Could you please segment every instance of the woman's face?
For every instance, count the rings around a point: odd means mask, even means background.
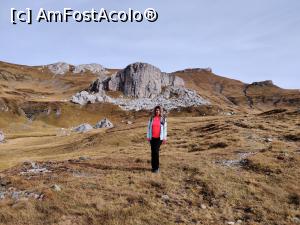
[[[155,111],[155,115],[158,116],[160,115],[160,109],[158,107]]]

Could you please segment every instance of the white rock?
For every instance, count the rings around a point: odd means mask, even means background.
[[[71,97],[71,102],[76,103],[82,105],[84,105],[88,103],[95,103],[97,101],[103,101],[103,96],[102,96],[99,94],[91,94],[86,91],[82,91]]]
[[[83,64],[75,66],[73,73],[83,73],[87,71],[89,71],[96,74],[100,74],[104,72],[105,72],[105,68],[101,65],[99,64],[94,63],[90,64]]]
[[[3,143],[5,139],[4,133],[1,131],[0,132],[0,143]]]
[[[5,198],[6,192],[1,192],[0,190],[0,200]]]
[[[62,75],[68,72],[70,68],[70,65],[64,62],[57,62],[57,63],[46,65],[46,66],[50,71],[56,75]]]
[[[271,138],[265,137],[264,140],[266,142],[272,142],[274,140]]]
[[[52,171],[50,171],[45,167],[40,167],[36,162],[30,161],[26,161],[23,163],[31,166],[31,169],[28,169],[19,173],[22,175],[33,174],[48,173]]]
[[[109,128],[113,127],[113,123],[106,118],[103,119],[97,123],[94,127],[95,129],[100,128]]]
[[[55,184],[52,186],[52,188],[53,190],[58,192],[61,191],[61,187],[59,185]]]
[[[90,160],[92,158],[85,156],[81,156],[80,155],[79,160],[83,161]]]
[[[85,123],[83,124],[82,124],[72,129],[73,131],[80,132],[80,133],[89,131],[93,129],[93,128],[90,124],[86,123]]]
[[[300,218],[298,217],[293,217],[293,221],[298,224],[300,224]]]
[[[168,195],[162,195],[161,197],[163,201],[169,201],[170,199]]]

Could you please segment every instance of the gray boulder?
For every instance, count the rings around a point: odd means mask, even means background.
[[[110,90],[123,92],[125,96],[140,98],[141,97],[153,97],[157,95],[161,92],[161,71],[157,68],[152,65],[145,63],[134,63],[129,65],[124,69],[120,71],[111,77],[111,79],[108,84],[109,91]]]
[[[56,63],[47,65],[46,67],[53,73],[56,75],[62,75],[66,73],[70,70],[70,65],[64,62],[58,62]]]
[[[87,71],[89,71],[96,74],[100,74],[105,72],[106,71],[104,67],[102,65],[94,63],[90,64],[81,64],[74,67],[73,73],[83,73]]]
[[[1,131],[0,132],[0,143],[3,143],[5,139],[4,133]]]
[[[88,93],[87,91],[82,91],[78,93],[74,96],[73,95],[71,101],[74,103],[81,104],[79,105],[84,105],[89,102],[91,103],[95,103],[96,101],[96,96]]]
[[[146,63],[135,63],[129,65],[124,69],[111,76],[112,77],[106,76],[99,78],[93,82],[86,91],[82,91],[73,96],[71,101],[83,105],[89,102],[91,103],[100,102],[108,102],[117,105],[125,110],[133,110],[137,111],[145,109],[147,110],[151,109],[157,105],[162,105],[167,110],[183,107],[197,106],[210,103],[197,94],[195,90],[188,89],[184,87],[184,80],[173,73],[170,74],[161,72],[158,68]],[[113,98],[106,95],[105,91],[120,91],[125,95],[118,98]]]
[[[71,71],[75,74],[82,73],[89,71],[95,74],[105,74],[106,70],[102,65],[94,63],[90,64],[82,64],[75,66],[73,66],[67,63],[63,62],[59,62],[51,64],[44,66],[44,67],[48,68],[53,74],[58,75],[63,75],[68,72]]]
[[[100,92],[103,90],[108,91],[121,91],[124,95],[128,97],[143,98],[152,98],[158,96],[162,91],[163,87],[173,86],[176,87],[183,87],[184,83],[183,79],[173,74],[163,73],[157,68],[152,65],[145,63],[135,63],[129,65],[124,69],[115,74],[110,77],[106,77],[100,78],[93,82],[88,89],[89,92],[95,93]]]
[[[97,123],[94,127],[95,129],[100,128],[111,128],[113,127],[113,123],[106,118],[103,119]]]
[[[74,128],[73,127],[73,131],[81,133],[89,131],[93,129],[93,128],[90,124],[86,123],[85,123],[83,124],[82,124]]]
[[[88,103],[103,102],[108,100],[109,98],[109,96],[107,96],[102,92],[94,94],[90,94],[90,93],[86,91],[82,91],[77,93],[71,98],[71,102],[76,103],[82,105],[84,105]]]
[[[105,90],[109,90],[108,85],[108,84],[111,79],[111,77],[106,76],[102,76],[104,77],[101,77],[97,79],[88,87],[88,91],[91,93],[101,93]]]
[[[99,93],[95,93],[95,94],[87,92],[88,91],[82,91],[77,93],[71,98],[71,102],[82,105],[86,105],[88,103],[105,102],[110,102],[112,101],[111,97],[107,96],[104,91],[100,91]]]
[[[162,87],[171,86],[178,87],[182,86],[183,88],[184,84],[184,80],[181,78],[175,75],[176,74],[161,73],[161,81]]]

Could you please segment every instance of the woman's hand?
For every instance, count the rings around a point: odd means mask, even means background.
[[[166,144],[166,139],[164,139],[162,143],[165,144]]]
[[[150,142],[150,138],[147,138],[147,141]]]

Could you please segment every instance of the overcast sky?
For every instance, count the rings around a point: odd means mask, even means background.
[[[48,64],[59,61],[67,62],[72,64],[93,63],[98,63],[110,68],[122,68],[131,63],[140,61],[149,63],[158,67],[163,71],[168,72],[195,67],[211,67],[216,74],[240,80],[247,83],[264,80],[271,80],[280,87],[300,89],[300,0],[191,0],[187,1],[171,0],[124,0],[120,1],[78,0],[30,0],[0,1],[0,60],[19,64],[34,65]],[[12,7],[22,11],[30,7],[36,14],[41,7],[47,10],[63,10],[63,8],[71,8],[75,10],[85,10],[106,8],[108,10],[144,10],[150,7],[156,9],[159,15],[158,21],[151,23],[147,22],[137,23],[72,23],[39,23],[35,22],[31,25],[23,24],[12,25],[10,11]]]

